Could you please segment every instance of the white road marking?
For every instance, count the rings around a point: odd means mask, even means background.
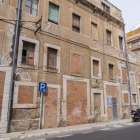
[[[83,132],[82,134],[86,134],[94,132],[95,131],[91,131],[87,132]]]
[[[103,129],[99,129],[102,131],[109,130],[111,128],[105,128]]]
[[[73,136],[71,135],[66,135],[62,136],[57,136],[57,138],[68,137]]]
[[[128,124],[124,124],[127,125],[135,125],[132,123],[126,123]]]

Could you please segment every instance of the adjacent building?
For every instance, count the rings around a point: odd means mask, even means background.
[[[111,121],[117,119],[123,119],[130,118],[130,100],[128,86],[127,66],[126,65],[125,38],[124,27],[125,25],[122,18],[122,12],[107,0],[23,0],[21,9],[22,11],[20,22],[19,39],[17,54],[14,82],[14,89],[13,93],[10,123],[10,132],[30,130],[38,129],[39,125],[40,99],[40,92],[38,92],[38,83],[43,82],[47,83],[47,92],[43,94],[43,106],[41,126],[43,128],[49,128],[58,127],[81,124],[101,122],[102,121]],[[10,86],[12,65],[13,49],[15,34],[15,25],[17,17],[18,0],[0,0],[0,84],[0,133],[5,133],[6,131],[8,107]],[[133,109],[138,108],[139,102],[140,77],[139,66],[139,56],[129,51],[130,72],[131,78]],[[35,35],[35,33],[41,23],[41,29]],[[35,23],[41,19],[42,16],[42,21],[39,25]]]

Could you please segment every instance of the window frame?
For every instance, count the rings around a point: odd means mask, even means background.
[[[108,30],[106,30],[106,35],[107,43],[108,44],[106,45],[112,46],[112,32]],[[109,45],[108,40],[109,40],[108,37],[108,33],[110,33],[110,45]]]
[[[123,106],[130,105],[130,96],[129,91],[122,91],[122,96],[123,102]],[[124,94],[128,94],[128,100],[129,102],[128,103],[124,103]]]
[[[30,9],[30,13],[29,14],[35,15],[33,16],[38,16],[38,7],[39,0],[36,1],[38,2],[34,4],[38,4],[37,5],[37,10],[33,8],[32,7],[32,6],[34,2],[32,1],[34,0],[31,0],[31,7],[27,6],[25,2],[25,7],[31,8]],[[36,14],[37,15],[32,14],[32,9],[35,10],[37,11]],[[24,11],[27,13],[29,12]],[[28,0],[26,0],[26,1],[27,1]]]
[[[102,1],[102,10],[105,12],[109,14],[110,14],[110,7],[104,3]],[[108,12],[107,12],[107,8],[108,8]]]
[[[49,9],[48,14],[48,21],[52,22],[53,23],[58,25],[59,23],[59,16],[60,6],[56,4],[52,3],[54,2],[49,1],[49,6],[48,11]],[[57,22],[51,19],[49,19],[50,12],[49,14],[50,10],[50,5],[52,5],[58,7],[58,21]]]
[[[115,79],[114,76],[115,78],[114,74],[114,64],[109,63],[108,68],[109,75],[108,73],[109,80],[114,80]],[[110,78],[110,65],[112,65],[113,66],[113,70],[111,71],[113,71],[113,75],[112,76],[113,78]]]
[[[98,26],[96,23],[92,22],[91,23],[91,36],[93,39],[97,40],[98,39],[97,35],[98,37],[97,32],[98,34],[97,30]],[[92,25],[95,25],[96,27],[96,37],[94,38],[92,32],[93,32],[92,29]]]
[[[81,20],[81,16],[78,15],[74,13],[72,13],[72,31],[76,32],[76,33],[80,33]],[[74,16],[80,17],[79,18],[79,27],[75,25],[74,24]],[[73,29],[78,29],[78,32],[75,30]]]
[[[101,59],[100,58],[92,57],[91,55],[91,78],[98,79],[102,79],[102,75],[101,64]],[[94,76],[93,72],[94,74],[93,61],[94,60],[99,62],[99,72],[98,76]]]
[[[121,36],[119,36],[119,48],[122,52],[124,50],[123,45],[123,37]],[[122,46],[120,46],[120,38],[122,42],[121,43]]]
[[[24,47],[24,42],[32,44],[34,44],[34,48],[33,55],[34,53],[33,58],[33,64],[29,64],[29,62],[27,63],[28,62],[24,63],[22,61],[20,62],[24,65],[29,65],[34,66],[34,62],[35,54],[35,45],[36,44],[25,41],[23,41],[23,46]],[[27,52],[26,57],[26,61],[28,61],[29,57],[29,53],[28,55],[29,52],[29,46],[27,46],[28,49],[25,50],[27,51],[26,54]],[[24,49],[24,48],[21,50],[23,51]],[[23,58],[23,53],[22,56]]]

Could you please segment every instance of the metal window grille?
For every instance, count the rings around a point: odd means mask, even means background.
[[[59,6],[56,5],[52,3],[49,3],[49,13],[48,20],[50,21],[58,24],[58,16],[59,10]]]
[[[25,8],[25,12],[29,13],[33,15],[37,16],[38,6],[38,0],[26,0]]]
[[[23,44],[22,57],[22,62],[23,64],[34,65],[34,58],[35,44],[27,42],[24,41]]]
[[[114,76],[114,72],[113,74],[114,69],[113,71],[114,66],[111,64],[109,64],[109,79],[111,79],[112,80]]]
[[[48,48],[48,54],[47,63],[47,67],[52,69],[56,69],[57,65],[57,50],[56,49]]]

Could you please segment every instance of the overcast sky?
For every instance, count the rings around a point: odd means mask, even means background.
[[[140,23],[140,0],[107,0],[109,1],[114,5],[119,8],[122,12],[122,15],[124,19],[124,21],[126,25],[126,33],[131,31],[129,30],[132,30],[132,26],[136,26],[135,25]],[[134,27],[133,28],[134,30]]]

